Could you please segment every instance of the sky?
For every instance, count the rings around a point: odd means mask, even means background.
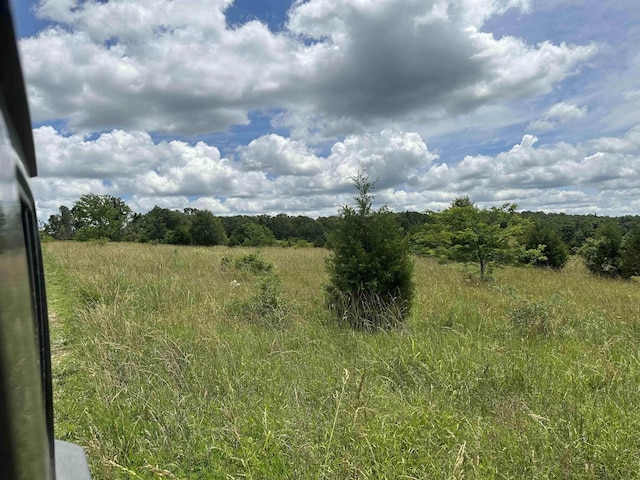
[[[468,196],[481,207],[517,203],[520,210],[607,215],[640,215],[640,4],[635,0],[209,0],[13,0],[40,172],[32,184],[41,220],[87,193],[121,196],[134,211],[143,213],[154,207],[207,209],[218,215],[248,214],[333,215],[356,194],[351,179],[360,170],[376,181],[376,203],[398,211],[441,210],[457,197]]]

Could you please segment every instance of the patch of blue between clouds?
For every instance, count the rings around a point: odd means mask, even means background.
[[[523,125],[512,125],[505,128],[488,131],[484,130],[466,131],[462,136],[460,132],[430,138],[427,143],[429,150],[440,155],[440,158],[433,163],[445,163],[450,166],[455,165],[461,161],[467,156],[476,156],[483,155],[493,157],[500,153],[510,150],[514,145],[518,144],[522,141],[523,133]]]
[[[42,127],[49,126],[54,128],[58,133],[62,135],[66,135],[67,129],[68,119],[61,118],[59,119],[54,119],[39,121],[32,121],[32,128],[35,129]]]
[[[341,136],[333,140],[328,140],[313,146],[313,150],[316,155],[320,157],[327,157],[331,154],[331,150],[335,143],[344,141],[345,137]]]
[[[34,10],[38,2],[35,0],[10,0],[13,17],[14,25],[16,32],[18,38],[24,38],[34,36],[39,32],[45,29],[50,23],[44,20],[37,18],[34,14]]]
[[[267,25],[272,32],[276,32],[284,30],[287,19],[287,13],[293,2],[292,0],[236,0],[226,9],[225,13],[227,24],[230,28],[240,26],[250,21],[257,20]]]
[[[274,127],[272,126],[271,121],[274,116],[283,112],[279,111],[262,112],[258,111],[249,112],[249,123],[246,125],[236,125],[225,131],[211,133],[194,137],[187,137],[179,138],[174,135],[153,134],[152,137],[155,142],[164,140],[169,141],[178,139],[195,145],[199,140],[219,149],[223,157],[231,155],[234,153],[238,146],[248,145],[252,140],[272,133],[287,137],[289,133],[287,129]]]

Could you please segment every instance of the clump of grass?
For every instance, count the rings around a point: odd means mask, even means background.
[[[557,320],[554,302],[542,300],[533,301],[529,300],[521,300],[515,308],[509,312],[509,317],[515,330],[522,336],[541,335],[550,335],[556,330],[557,326],[556,324]]]
[[[258,292],[247,301],[240,304],[240,313],[253,323],[263,323],[274,326],[281,326],[286,323],[287,315],[287,303],[280,291],[280,287],[281,281],[277,274],[272,272],[258,276],[257,283]]]
[[[232,270],[249,274],[255,277],[254,282],[257,292],[251,297],[232,304],[232,309],[237,317],[241,317],[252,323],[262,323],[274,326],[281,326],[285,323],[287,315],[287,303],[280,291],[281,280],[272,263],[266,259],[258,252],[254,252],[234,257],[223,256],[221,260],[223,270]],[[241,285],[234,279],[231,284],[235,287]]]
[[[364,292],[356,293],[334,291],[330,297],[328,307],[340,325],[348,326],[356,330],[370,331],[387,330],[394,328],[402,324],[407,315],[410,308],[408,302],[404,299],[390,295],[382,295]]]

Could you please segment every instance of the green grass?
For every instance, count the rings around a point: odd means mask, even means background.
[[[411,317],[402,328],[388,333],[361,333],[334,326],[323,307],[324,260],[327,252],[319,249],[263,249],[262,256],[275,265],[275,276],[266,304],[278,303],[275,309],[264,309],[264,290],[256,273],[222,267],[222,257],[237,257],[253,250],[110,244],[102,245],[67,242],[44,244],[48,291],[55,320],[53,324],[56,436],[86,447],[94,479],[370,478],[409,479],[514,478],[640,478],[640,283],[605,280],[589,276],[575,259],[562,273],[516,268],[499,271],[491,284],[481,284],[469,279],[458,267],[416,258],[417,297]]]

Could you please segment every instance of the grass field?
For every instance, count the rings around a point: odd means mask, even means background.
[[[53,332],[56,436],[86,447],[94,479],[371,478],[379,479],[546,478],[640,479],[640,283],[605,280],[589,276],[575,259],[563,272],[510,268],[497,272],[494,281],[484,285],[469,279],[458,267],[416,258],[417,299],[405,327],[389,333],[359,333],[333,325],[323,307],[324,249],[262,249],[262,256],[274,264],[279,281],[223,265],[222,258],[247,254],[250,250],[62,242],[43,245]]]

